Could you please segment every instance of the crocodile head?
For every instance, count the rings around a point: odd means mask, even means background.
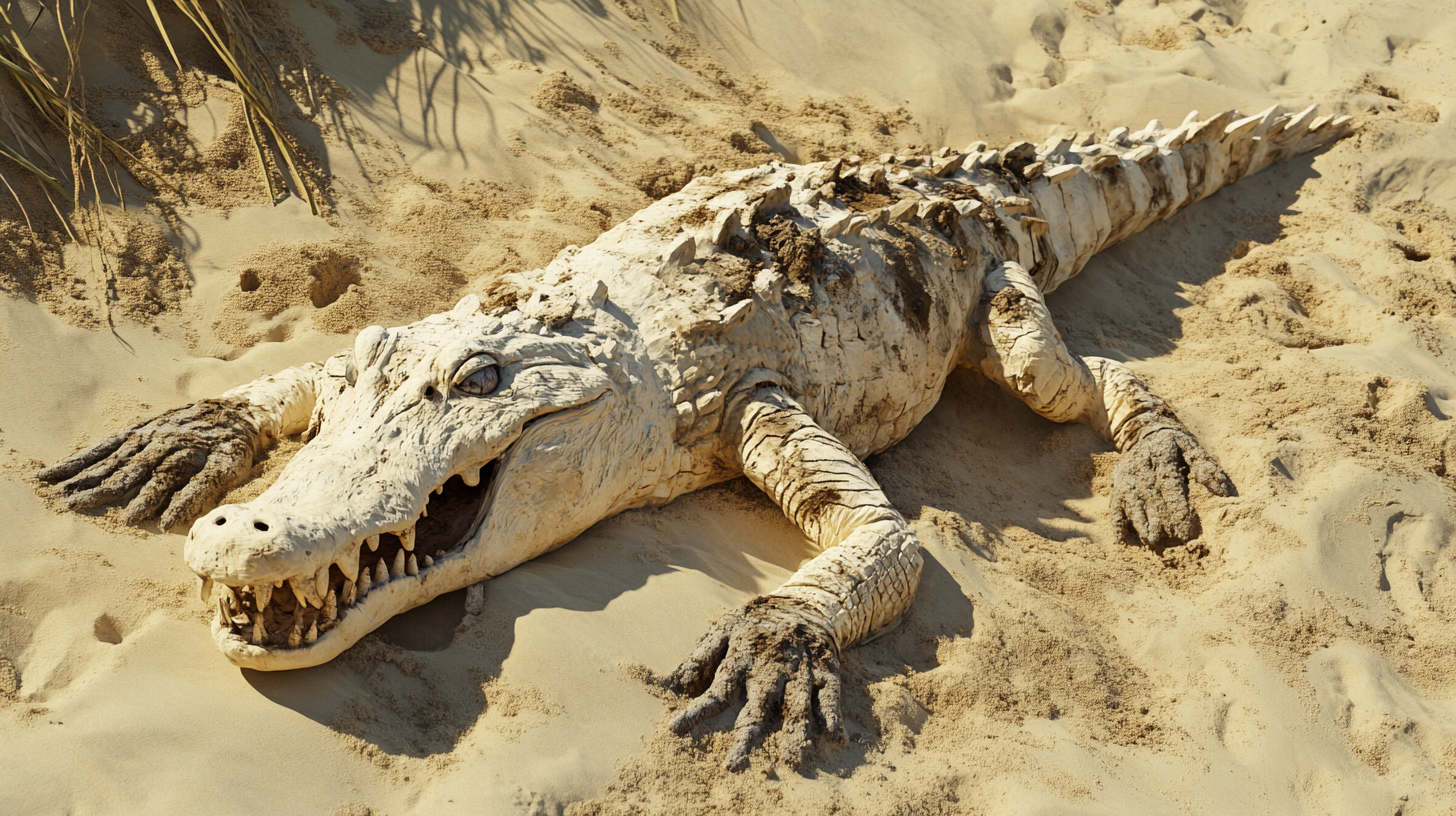
[[[523,333],[473,308],[458,308],[403,328],[370,327],[359,334],[352,352],[330,360],[308,440],[268,490],[249,503],[221,506],[194,522],[185,546],[186,563],[202,578],[204,600],[215,598],[213,636],[220,649],[236,665],[265,670],[307,667],[328,661],[393,615],[496,574],[564,543],[614,511],[642,474],[651,421],[627,406],[631,378],[612,376],[592,359],[587,341],[566,336]]]

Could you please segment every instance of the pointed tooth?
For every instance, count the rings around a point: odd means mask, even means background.
[[[297,648],[301,645],[303,633],[301,629],[302,616],[301,611],[294,614],[294,624],[288,635],[287,644],[289,648]]]
[[[396,552],[394,560],[389,571],[389,576],[392,578],[402,577],[405,573],[405,560],[406,556],[404,550],[400,550]]]
[[[338,604],[336,594],[331,590],[327,595],[324,602],[322,615],[325,621],[334,621],[337,617]]]
[[[468,468],[460,474],[463,482],[468,486],[473,487],[478,486],[480,479],[480,473],[481,469],[478,467]]]
[[[315,589],[318,596],[321,600],[329,592],[330,578],[330,564],[325,564],[318,569],[315,578]]]
[[[413,553],[409,555],[405,565],[405,571],[408,576],[417,576],[419,573],[417,562],[415,555]]]
[[[217,598],[218,610],[225,623],[231,623],[239,626],[246,625],[250,619],[237,608],[233,602],[232,588],[223,584],[224,592],[219,593]]]
[[[222,625],[228,625],[230,622],[230,614],[226,608],[225,600],[219,595],[216,599],[215,607],[218,617],[218,622]]]
[[[435,495],[439,495],[443,494],[443,489],[444,485],[442,483],[435,488],[433,492]]]
[[[367,595],[372,585],[372,578],[370,569],[367,567],[361,570],[356,590],[356,599],[362,599]]]
[[[274,589],[279,589],[283,588],[285,582],[283,578],[274,582],[273,585]]]
[[[248,613],[244,610],[241,597],[238,594],[238,590],[228,585],[225,597],[225,606],[228,610],[230,619],[235,623],[241,626],[247,624],[250,619]]]
[[[374,584],[382,584],[389,582],[390,577],[388,569],[382,557],[376,564],[374,570]]]
[[[295,577],[287,580],[288,585],[292,591],[300,607],[307,605],[308,601],[307,593],[304,587],[304,582]]]
[[[213,581],[210,577],[199,576],[199,596],[203,604],[206,605],[210,602],[213,586]]]
[[[252,644],[260,646],[265,645],[267,636],[262,613],[258,613],[254,619],[254,627],[252,637]]]
[[[360,546],[351,546],[344,556],[335,562],[339,567],[341,572],[347,580],[352,581],[357,580],[361,555],[360,550]]]
[[[297,577],[289,578],[289,583],[300,605],[306,604],[314,608],[321,608],[324,599],[316,592],[316,577]]]
[[[260,612],[266,609],[271,600],[273,589],[271,585],[266,582],[261,585],[254,587],[255,604]]]
[[[380,541],[380,537],[377,533],[366,537],[366,542],[371,552],[377,551]]]
[[[421,518],[428,517],[428,503],[422,510],[421,513]]]
[[[434,566],[434,561],[432,557],[426,554],[423,559],[425,568],[429,568]]]
[[[341,598],[342,606],[346,609],[354,604],[356,597],[357,586],[355,581],[351,580],[346,580]]]
[[[312,624],[307,632],[304,636],[303,640],[305,644],[313,644],[318,639],[318,632],[317,623]]]
[[[228,585],[223,585],[220,592],[220,600],[224,603],[224,607],[230,616],[239,606],[234,589]]]
[[[413,552],[415,545],[415,529],[413,526],[396,534],[403,547],[404,551]]]

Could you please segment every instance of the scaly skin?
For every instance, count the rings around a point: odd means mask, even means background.
[[[839,733],[839,654],[898,619],[912,603],[922,565],[918,541],[860,460],[901,440],[931,410],[954,367],[973,366],[1052,421],[1088,423],[1124,453],[1114,474],[1113,524],[1156,548],[1196,535],[1190,479],[1223,496],[1234,489],[1213,458],[1129,369],[1114,361],[1071,354],[1057,333],[1042,295],[1077,273],[1096,252],[1277,159],[1330,143],[1351,131],[1349,119],[1315,119],[1312,109],[1294,116],[1229,114],[1167,130],[1156,122],[1135,135],[1119,128],[1101,144],[1075,147],[1068,140],[878,163],[777,164],[698,180],[545,268],[504,281],[516,296],[485,305],[470,295],[452,310],[401,328],[366,328],[347,352],[157,417],[41,472],[79,509],[127,499],[132,521],[162,512],[164,526],[201,514],[188,535],[185,559],[201,578],[204,603],[216,593],[215,639],[230,661],[257,669],[288,669],[326,662],[393,614],[493,576],[561,545],[603,518],[743,474],[770,495],[822,550],[781,587],[719,620],[667,683],[698,698],[670,723],[681,734],[745,696],[727,763],[741,770],[778,709],[784,717],[780,751],[795,761],[817,727]],[[271,487],[254,501],[207,510],[276,436],[303,432],[309,440]]]

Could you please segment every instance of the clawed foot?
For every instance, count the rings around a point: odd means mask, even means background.
[[[120,500],[133,491],[139,491],[122,513],[125,522],[135,524],[161,513],[161,526],[165,529],[189,521],[216,504],[225,493],[247,476],[263,439],[243,400],[209,399],[164,414],[119,433],[38,473],[40,481],[60,484],[68,509],[84,510]]]
[[[1198,519],[1189,502],[1190,477],[1218,496],[1231,496],[1236,493],[1232,482],[1215,460],[1192,435],[1180,429],[1166,428],[1148,433],[1120,458],[1114,470],[1111,500],[1113,526],[1125,538],[1131,538],[1130,532],[1156,550],[1183,544],[1196,537],[1199,531]]]
[[[752,746],[779,721],[778,758],[797,767],[817,725],[835,740],[843,740],[840,706],[841,687],[837,659],[829,633],[812,623],[796,603],[777,597],[761,597],[719,620],[700,640],[692,656],[667,678],[668,688],[697,698],[673,717],[668,727],[683,736],[704,720],[718,714],[746,693],[746,702],[734,725],[733,741],[724,766],[732,772],[747,769]]]

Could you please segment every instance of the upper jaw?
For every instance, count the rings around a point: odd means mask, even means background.
[[[375,529],[335,537],[347,539],[345,545],[333,547],[332,557],[318,551],[291,574],[275,569],[250,573],[265,576],[241,581],[238,570],[197,569],[206,561],[189,539],[188,562],[199,573],[201,600],[213,605],[212,631],[218,646],[235,665],[260,669],[297,668],[326,662],[390,617],[464,584],[471,564],[466,551],[478,535],[494,490],[493,477],[498,461],[453,474],[427,495],[418,515],[410,523],[377,525]]]

